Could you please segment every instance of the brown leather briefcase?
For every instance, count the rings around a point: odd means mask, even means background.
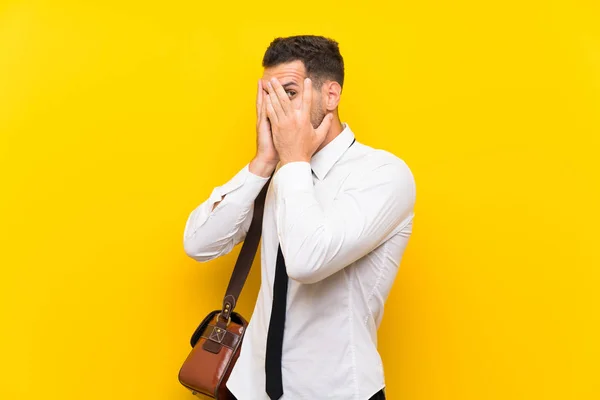
[[[197,396],[206,396],[220,400],[232,399],[232,395],[226,387],[226,383],[238,357],[248,322],[239,314],[233,311],[252,265],[259,244],[262,228],[262,220],[267,189],[271,180],[271,176],[254,202],[253,218],[230,279],[221,308],[210,312],[202,321],[193,334],[190,341],[192,349],[180,369],[178,376],[179,382]]]

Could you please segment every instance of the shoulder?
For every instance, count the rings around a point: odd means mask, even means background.
[[[347,162],[352,164],[342,187],[342,192],[356,197],[367,199],[372,210],[384,210],[400,217],[406,217],[413,209],[416,199],[416,186],[412,172],[405,160],[393,153],[383,149],[376,149],[363,145],[347,158]]]
[[[384,181],[393,181],[414,186],[414,177],[411,169],[405,160],[388,150],[375,148],[365,145],[361,143],[346,161],[352,165],[350,176],[348,178],[352,180],[362,181],[374,179],[379,182]]]

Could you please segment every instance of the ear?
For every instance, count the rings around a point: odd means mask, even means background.
[[[331,81],[327,80],[323,84],[321,89],[323,98],[325,101],[323,103],[327,111],[333,111],[338,107],[340,100],[341,93],[342,89],[339,83],[335,81]]]

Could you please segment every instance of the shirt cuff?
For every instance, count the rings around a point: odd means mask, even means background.
[[[227,203],[232,202],[240,204],[250,204],[255,201],[256,198],[269,178],[260,176],[253,173],[249,170],[249,162],[229,181],[223,185],[215,188],[213,195],[218,196],[222,196],[227,195],[223,201],[227,200]]]
[[[290,196],[299,191],[311,190],[314,187],[310,163],[305,161],[297,161],[288,163],[279,168],[273,178],[273,184],[274,188],[280,197],[283,198]]]

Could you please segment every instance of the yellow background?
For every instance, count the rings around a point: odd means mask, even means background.
[[[600,127],[600,7],[596,1],[435,1],[303,2],[77,1],[0,1],[0,302],[0,399],[192,399],[176,379],[179,368],[189,351],[188,338],[204,314],[218,307],[240,246],[227,256],[207,264],[196,263],[183,253],[182,234],[188,213],[244,165],[254,155],[254,99],[262,55],[273,37],[307,33],[328,35],[339,41],[347,72],[340,112],[362,142],[393,152],[408,162],[418,183],[415,230],[390,297],[379,335],[390,400],[553,399],[600,399],[599,234],[598,150]],[[249,318],[261,278],[256,263],[237,310]]]

